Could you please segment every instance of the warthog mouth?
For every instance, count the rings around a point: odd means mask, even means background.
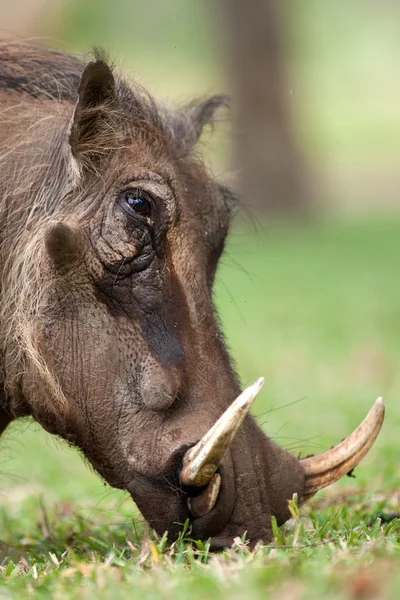
[[[197,444],[186,451],[183,457],[182,466],[179,476],[182,488],[187,494],[187,506],[192,517],[204,517],[214,508],[219,497],[223,475],[218,471],[226,452],[249,411],[265,380],[261,378],[252,385],[245,389]],[[330,485],[356,467],[372,446],[382,426],[385,411],[383,399],[379,397],[364,420],[354,432],[340,443],[321,455],[299,460],[305,474],[305,488],[303,496],[299,501],[304,502],[319,490]]]
[[[136,476],[128,488],[142,513],[159,533],[168,529],[172,540],[189,517],[191,524],[191,537],[198,539],[211,539],[211,548],[215,550],[231,544],[231,532],[236,529],[246,529],[252,514],[252,498],[250,490],[248,500],[243,485],[243,472],[240,465],[240,456],[231,444],[263,384],[262,378],[240,394],[201,439],[193,446],[183,445],[170,457],[168,469],[154,478],[142,474]],[[323,454],[302,459],[296,459],[304,476],[301,495],[298,499],[301,505],[319,490],[333,483],[356,467],[373,444],[382,426],[385,410],[383,400],[378,398],[364,420],[357,429],[341,442]],[[237,513],[238,503],[245,501],[245,513]],[[263,539],[267,537],[257,530],[253,535]],[[268,465],[265,480],[269,484]],[[269,508],[264,514],[267,519],[270,515]]]
[[[203,517],[213,509],[219,497],[223,475],[218,470],[226,453],[264,383],[264,379],[260,378],[257,382],[243,391],[197,444],[186,451],[183,457],[182,468],[180,472],[180,481],[184,490],[188,492],[187,504],[190,514],[194,517]]]

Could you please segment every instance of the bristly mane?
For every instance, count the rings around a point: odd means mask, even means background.
[[[85,64],[75,56],[51,49],[31,46],[21,43],[0,42],[0,91],[8,90],[27,94],[34,99],[46,98],[59,102],[75,103],[81,74]],[[177,111],[159,103],[143,88],[135,82],[126,82],[122,77],[117,77],[119,109],[131,120],[133,116],[145,128],[156,128],[183,153],[190,151],[205,126],[212,123],[215,110],[222,105],[228,105],[228,98],[223,95],[214,96],[203,101],[193,102],[183,110]],[[93,48],[92,57],[109,63],[107,54],[102,48]]]
[[[82,62],[77,58],[54,50],[32,47],[24,44],[0,42],[0,89],[7,89],[26,93],[35,98],[42,96],[62,101],[75,101],[77,97],[77,90],[82,69]]]
[[[54,50],[46,48],[38,48],[17,43],[8,43],[2,42],[0,46],[0,90],[7,90],[27,94],[34,99],[49,99],[59,102],[67,102],[74,103],[77,99],[79,82],[84,66],[84,62],[76,57]],[[163,128],[163,119],[161,113],[166,111],[160,110],[153,98],[142,88],[136,84],[128,83],[117,77],[119,109],[126,113],[127,118],[139,118],[143,125],[155,125],[162,130],[170,128]],[[106,53],[101,49],[96,48],[93,52],[93,57],[109,63]]]

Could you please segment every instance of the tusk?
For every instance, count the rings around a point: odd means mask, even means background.
[[[221,484],[221,477],[219,473],[216,473],[212,478],[206,489],[198,496],[190,498],[187,501],[188,508],[194,517],[202,517],[210,512],[216,503],[218,497]]]
[[[385,411],[385,406],[382,398],[378,398],[375,402],[372,408],[364,420],[353,433],[340,443],[321,455],[300,460],[306,476],[304,494],[302,500],[303,502],[313,495],[319,490],[333,483],[343,476],[351,471],[361,461],[373,444],[379,433],[384,419]]]
[[[218,420],[198,443],[187,451],[183,459],[183,465],[180,476],[181,482],[184,485],[201,487],[209,483],[217,470],[227,450],[239,428],[248,413],[253,402],[263,386],[264,378],[260,378],[255,383],[244,390],[228,408]]]

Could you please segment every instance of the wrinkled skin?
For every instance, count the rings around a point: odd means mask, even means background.
[[[172,540],[188,517],[192,520],[192,536],[205,539],[211,536],[214,549],[232,544],[233,537],[246,533],[252,542],[271,540],[271,514],[281,523],[289,517],[287,503],[295,491],[302,497],[304,474],[297,460],[270,441],[248,416],[221,464],[222,488],[216,505],[207,516],[192,519],[186,504],[186,496],[197,492],[180,487],[179,476],[183,452],[197,442],[241,391],[218,325],[212,301],[212,288],[216,270],[228,230],[232,208],[228,193],[208,176],[203,166],[192,157],[191,148],[182,151],[179,132],[170,140],[165,132],[125,114],[121,133],[115,121],[116,144],[108,143],[100,158],[81,149],[103,145],[104,109],[99,118],[96,112],[100,103],[119,108],[119,90],[106,63],[99,61],[86,67],[77,100],[77,85],[69,84],[72,99],[47,100],[49,112],[54,104],[65,105],[66,120],[60,134],[66,158],[62,169],[79,172],[52,209],[55,222],[42,227],[43,279],[48,278],[42,315],[32,316],[34,343],[50,372],[54,375],[67,402],[66,410],[59,410],[29,355],[24,356],[24,370],[13,361],[12,346],[6,345],[3,371],[6,394],[0,406],[0,431],[13,418],[30,414],[46,429],[77,446],[109,485],[128,490],[146,519],[161,534],[167,529]],[[141,213],[127,206],[126,191],[139,191],[150,205],[149,213]],[[193,108],[186,115],[197,138],[203,124]],[[50,185],[59,193],[60,168],[49,175]],[[84,67],[75,60],[68,68],[82,72]],[[17,104],[19,90],[7,91]],[[27,97],[32,106],[46,99]],[[42,63],[50,60],[43,50]],[[67,222],[68,230],[56,225]],[[29,203],[29,193],[20,202]],[[89,118],[83,111],[93,109]]]

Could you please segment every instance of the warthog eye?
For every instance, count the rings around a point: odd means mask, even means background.
[[[150,196],[142,190],[137,188],[138,189],[131,189],[121,192],[119,200],[120,204],[124,211],[131,215],[134,215],[138,213],[144,216],[150,215],[152,207],[151,200]]]

